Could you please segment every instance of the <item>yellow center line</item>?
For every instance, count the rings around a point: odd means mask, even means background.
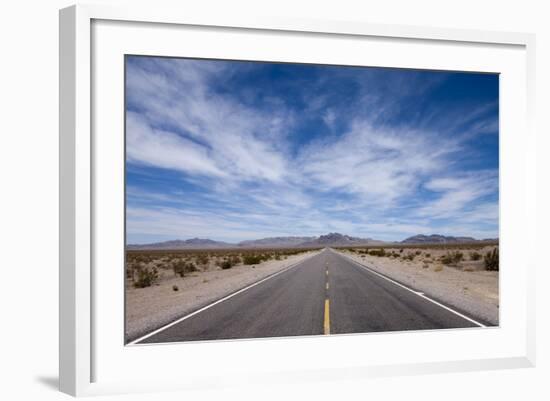
[[[327,298],[325,299],[324,320],[324,334],[329,336],[330,332],[330,302],[328,298],[328,294],[327,293]],[[328,292],[329,288],[328,275],[329,275],[328,266],[328,261],[326,264],[326,289]]]
[[[329,335],[330,333],[330,314],[329,299],[325,299],[325,303],[324,320],[324,333],[325,335]]]

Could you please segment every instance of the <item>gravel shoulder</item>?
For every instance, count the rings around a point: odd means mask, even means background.
[[[463,266],[454,267],[444,266],[436,262],[419,257],[412,261],[404,261],[398,258],[381,257],[369,255],[361,255],[345,250],[338,249],[337,251],[365,265],[375,271],[424,293],[433,298],[493,325],[499,325],[499,271],[486,271],[475,267],[473,263],[466,262]]]
[[[151,287],[141,288],[134,288],[129,280],[126,284],[125,297],[126,325],[125,330],[125,341],[129,342],[146,334],[181,317],[268,276],[306,259],[321,251],[309,251],[304,253],[290,256],[282,261],[272,260],[261,263],[253,267],[248,265],[239,265],[227,270],[215,269],[217,270],[199,271],[188,274],[184,277],[175,277],[171,271],[161,271],[158,283]],[[174,292],[174,286],[177,286],[178,290]]]

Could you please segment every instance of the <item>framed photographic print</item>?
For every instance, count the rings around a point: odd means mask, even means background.
[[[60,274],[60,390],[75,395],[204,388],[232,383],[307,380],[348,375],[358,377],[529,366],[534,363],[534,303],[530,230],[534,217],[534,135],[531,131],[534,41],[531,35],[331,22],[206,16],[79,5],[60,11],[61,251]],[[181,376],[181,364],[194,367]]]

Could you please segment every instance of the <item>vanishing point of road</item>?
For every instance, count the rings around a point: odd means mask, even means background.
[[[331,249],[325,249],[319,253],[285,270],[213,304],[149,334],[133,342],[138,344],[189,341],[333,334],[474,327],[484,327],[480,323],[416,291],[379,274]]]

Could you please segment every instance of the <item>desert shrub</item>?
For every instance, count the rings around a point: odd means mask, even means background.
[[[493,271],[498,271],[499,269],[499,253],[498,248],[494,248],[493,250],[489,252],[484,256],[485,268],[486,270]]]
[[[436,265],[434,269],[435,272],[438,272],[443,270],[443,266],[441,265]]]
[[[371,250],[369,253],[370,255],[375,256],[381,257],[386,256],[386,253],[384,249],[382,248],[378,250]]]
[[[422,252],[419,250],[418,250],[414,253],[418,256],[419,254],[420,256]]]
[[[432,257],[431,256],[431,253],[427,253],[424,255],[428,258]]]
[[[179,291],[179,287],[177,285],[173,285],[172,287],[173,291]]]
[[[148,263],[150,260],[150,258],[144,255],[138,255],[135,257],[135,261],[139,263]]]
[[[136,262],[132,263],[127,263],[126,274],[126,278],[130,279],[135,282],[135,277],[138,271],[142,268],[142,264],[139,262]]]
[[[453,251],[455,252],[449,252],[441,258],[441,262],[444,264],[449,265],[455,265],[460,262],[463,258],[463,253],[458,251]]]
[[[399,252],[399,253],[403,253],[404,249],[400,249]]]
[[[236,255],[232,256],[231,256],[230,260],[232,264],[232,265],[236,265],[242,263],[242,260],[240,256]]]
[[[257,255],[245,255],[243,258],[243,264],[248,265],[253,265],[261,263],[262,259],[261,256]]]
[[[208,264],[209,260],[209,256],[206,254],[202,254],[197,257],[197,262],[199,265],[203,265],[203,266]]]
[[[416,255],[412,253],[408,253],[407,255],[403,255],[402,258],[402,259],[407,260],[413,261]]]
[[[226,259],[221,263],[220,267],[225,270],[230,268],[234,266],[233,265],[231,261],[232,260]]]
[[[470,255],[470,260],[475,261],[480,260],[481,258],[481,254],[475,251],[471,252],[470,251],[469,257]]]
[[[134,283],[135,288],[143,288],[148,287],[152,285],[157,281],[159,276],[158,274],[158,270],[155,266],[151,268],[145,267],[138,269],[137,278]]]
[[[184,277],[185,273],[185,268],[186,262],[185,262],[182,260],[178,260],[177,262],[173,264],[173,267],[174,275],[179,275],[180,277]]]
[[[173,264],[173,267],[174,275],[179,275],[180,277],[184,277],[185,273],[192,272],[196,271],[197,269],[195,264],[191,262],[185,262],[184,260],[180,260]]]

